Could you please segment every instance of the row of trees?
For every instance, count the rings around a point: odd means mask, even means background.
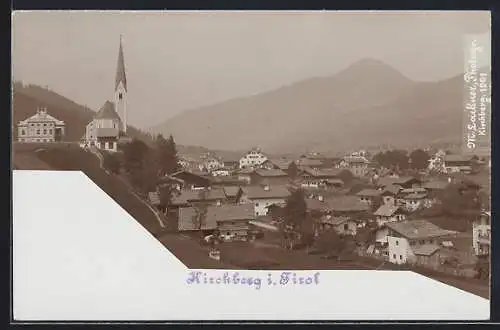
[[[417,169],[419,170],[427,168],[430,157],[428,153],[421,149],[417,149],[408,154],[409,153],[405,150],[394,149],[396,150],[381,151],[374,155],[373,161],[386,168],[395,168],[403,170],[408,169]]]

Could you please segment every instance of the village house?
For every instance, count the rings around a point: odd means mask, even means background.
[[[231,176],[221,176],[211,177],[211,183],[212,187],[216,187],[221,186],[219,187],[232,186],[236,186],[247,185],[249,181],[243,180],[237,176],[229,175]]]
[[[456,232],[442,229],[435,225],[425,220],[408,220],[404,221],[388,222],[376,232],[376,242],[387,245],[388,261],[395,264],[414,263],[417,261],[417,256],[424,256],[420,258],[429,259],[431,255],[439,249],[439,243],[441,239],[453,237],[458,233]],[[426,263],[421,260],[420,263]]]
[[[320,222],[320,226],[319,230],[324,231],[322,230],[327,230],[334,229],[338,234],[345,235],[355,236],[357,232],[358,224],[355,220],[348,216],[333,216],[328,214],[321,217]]]
[[[297,165],[295,161],[293,160],[288,159],[284,158],[281,158],[277,159],[269,159],[265,162],[263,163],[262,168],[267,169],[277,169],[283,171],[291,178],[298,174],[299,170]]]
[[[303,188],[318,188],[331,186],[336,187],[342,187],[344,183],[340,178],[339,175],[344,169],[315,169],[307,167],[302,169],[299,175],[300,186]]]
[[[203,166],[207,171],[212,172],[216,170],[224,168],[224,163],[221,159],[211,156],[206,156],[202,158],[203,160],[202,162]]]
[[[179,164],[182,168],[183,169],[187,171],[199,171],[203,169],[203,164],[199,161],[193,158],[186,155],[179,155],[178,158],[179,158],[178,162]]]
[[[223,160],[224,168],[229,169],[232,171],[237,170],[235,169],[239,168],[239,160],[231,159],[225,159]]]
[[[473,157],[465,155],[445,155],[444,158],[444,167],[446,173],[465,173],[467,174],[473,172]]]
[[[356,196],[338,196],[325,198],[320,194],[317,199],[306,199],[307,208],[309,213],[321,214],[320,219],[316,219],[319,223],[319,230],[330,228],[334,228],[339,233],[343,234],[356,235],[357,233],[357,228],[361,228],[365,226],[369,219],[369,206],[364,203],[360,202]]]
[[[62,141],[65,133],[65,124],[63,121],[59,120],[48,114],[46,108],[38,108],[36,114],[18,123],[18,141],[21,142],[37,143],[44,142],[57,142]]]
[[[190,171],[181,170],[167,176],[168,179],[174,179],[178,182],[182,189],[189,189],[193,190],[200,189],[205,189],[211,186],[211,179],[209,176],[197,174]]]
[[[347,168],[352,172],[354,176],[359,177],[364,177],[368,172],[368,165],[370,162],[365,157],[361,156],[353,156],[352,155],[344,157],[339,166],[341,168]]]
[[[322,160],[320,159],[312,158],[305,156],[301,156],[297,161],[297,165],[299,169],[303,170],[307,168],[311,169],[318,170],[322,169],[326,167]]]
[[[250,180],[251,184],[261,184],[264,182],[269,185],[283,185],[289,182],[289,178],[286,172],[278,169],[257,169],[250,174],[251,178]]]
[[[428,170],[434,172],[440,173],[444,173],[445,171],[445,162],[444,160],[446,155],[445,151],[441,150],[439,150],[428,160],[429,164],[428,165]]]
[[[399,193],[402,189],[402,187],[398,185],[390,185],[383,188],[378,189],[381,191],[380,197],[381,195],[382,199],[383,204],[390,205],[396,205],[397,195],[398,197]]]
[[[359,192],[355,195],[360,199],[361,202],[366,203],[370,205],[374,204],[381,196],[382,191],[375,189],[364,189]]]
[[[386,177],[381,177],[377,180],[376,185],[378,187],[382,189],[389,186],[393,185],[397,185],[403,188],[404,189],[412,188],[421,186],[422,182],[420,179],[410,176],[399,177],[389,176],[384,176]]]
[[[375,220],[378,226],[381,227],[385,224],[389,222],[399,221],[403,221],[406,219],[406,215],[404,211],[399,207],[395,205],[383,204],[374,212]]]
[[[253,173],[255,170],[255,169],[251,167],[247,167],[241,169],[236,172],[236,175],[238,179],[239,180],[246,183],[246,184],[250,184],[252,179]]]
[[[278,204],[285,203],[289,195],[290,197],[290,191],[284,186],[280,186],[260,185],[258,186],[251,186],[243,187],[243,195],[241,199],[241,203],[251,203],[254,205],[255,215],[258,217],[267,215],[268,211],[267,207],[273,204]]]
[[[241,157],[239,161],[239,165],[240,169],[242,169],[250,167],[258,167],[262,165],[267,160],[267,156],[263,154],[259,148],[255,148],[248,152],[243,156]]]
[[[473,230],[472,239],[472,244],[474,251],[477,256],[482,256],[489,255],[490,251],[491,241],[491,213],[483,211],[479,216],[473,223],[472,230]]]
[[[205,214],[201,213],[194,207],[180,208],[179,213],[178,228],[180,232],[193,231],[201,231],[206,235],[216,233],[224,241],[246,241],[248,238],[249,226],[249,222],[255,219],[253,207],[250,204],[234,205],[207,206]]]
[[[427,193],[425,192],[416,192],[405,195],[402,198],[403,203],[402,204],[405,210],[409,212],[414,212],[420,209],[430,207],[429,201],[427,198]]]
[[[127,92],[128,94],[122,44],[120,39],[117,70],[115,78],[114,95],[114,102],[106,101],[90,123],[87,124],[84,136],[81,138],[80,146],[84,148],[90,147],[94,147],[108,151],[117,152],[119,144],[132,141],[126,134],[127,130]]]

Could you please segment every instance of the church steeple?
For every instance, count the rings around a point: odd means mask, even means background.
[[[115,90],[117,90],[121,81],[125,90],[127,90],[127,83],[125,69],[123,50],[122,41],[122,35],[120,35],[120,40],[118,58],[116,75],[115,82]]]
[[[122,37],[120,34],[120,40],[119,47],[117,68],[115,81],[114,94],[114,99],[117,111],[120,117],[123,127],[122,125],[121,131],[126,133],[127,127],[127,92],[128,92],[126,75],[125,71],[125,67],[123,49],[122,41]]]

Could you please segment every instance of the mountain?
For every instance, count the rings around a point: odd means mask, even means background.
[[[439,82],[414,82],[390,66],[378,60],[366,59],[355,63],[333,76],[308,79],[268,92],[186,111],[149,130],[155,133],[173,134],[179,143],[231,150],[240,150],[258,146],[268,152],[299,153],[308,150],[329,152],[361,147],[386,146],[408,147],[436,142],[460,142],[463,102],[463,77],[459,76]]]

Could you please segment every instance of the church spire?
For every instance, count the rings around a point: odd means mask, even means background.
[[[123,88],[127,91],[127,83],[125,71],[124,57],[123,53],[122,40],[122,35],[120,35],[120,40],[118,58],[117,69],[116,73],[115,86],[115,91],[117,90],[121,82],[123,84]]]

